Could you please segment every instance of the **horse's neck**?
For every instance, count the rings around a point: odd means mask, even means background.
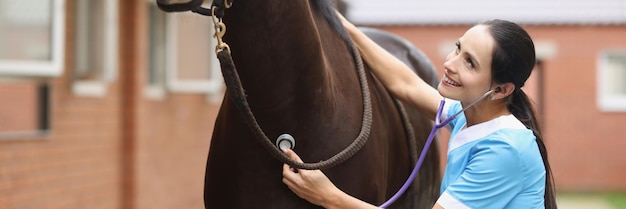
[[[225,18],[227,25],[227,43],[231,46],[233,57],[239,71],[242,82],[250,100],[260,99],[267,100],[295,99],[286,97],[296,97],[301,100],[332,100],[337,73],[337,67],[341,66],[352,69],[350,55],[342,41],[319,14],[311,13],[312,7],[306,0],[295,0],[259,3],[261,0],[245,1],[241,0],[236,2]],[[351,72],[342,72],[347,75]],[[339,50],[326,50],[335,48]],[[334,101],[325,101],[331,103]]]

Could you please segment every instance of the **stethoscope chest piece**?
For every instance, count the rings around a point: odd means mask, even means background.
[[[289,134],[283,134],[279,136],[276,141],[276,145],[280,150],[293,149],[295,146],[295,139]]]

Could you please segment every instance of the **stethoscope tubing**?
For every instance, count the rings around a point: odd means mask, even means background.
[[[446,118],[443,122],[440,122],[440,118],[445,104],[445,99],[442,99],[439,105],[434,121],[434,125],[421,152],[417,162],[410,175],[406,181],[403,185],[391,198],[378,207],[382,208],[386,208],[396,201],[408,188],[414,180],[422,165],[426,155],[431,145],[435,135],[439,129],[445,126],[455,119],[455,117],[480,101],[490,94],[496,91],[492,89],[488,91],[480,97],[466,107],[456,113],[450,117]]]
[[[442,122],[438,122],[440,117],[445,103],[445,99],[442,99],[438,108],[435,119],[434,125],[421,152],[417,162],[410,175],[406,181],[400,189],[386,202],[379,206],[381,208],[387,208],[398,199],[399,199],[401,195],[405,192],[414,180],[422,165],[426,155],[431,145],[435,135],[439,129],[450,123],[456,115],[446,119]]]

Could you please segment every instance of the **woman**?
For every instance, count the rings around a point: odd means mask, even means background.
[[[528,98],[521,89],[533,69],[535,62],[534,44],[526,31],[518,25],[509,21],[493,20],[479,24],[469,29],[456,43],[456,50],[448,55],[444,64],[444,74],[437,89],[430,87],[400,61],[384,50],[362,33],[353,25],[340,16],[345,26],[361,52],[364,59],[378,78],[383,82],[393,95],[405,102],[416,107],[422,112],[434,118],[440,102],[444,97],[448,98],[442,116],[442,120],[453,115],[477,100],[477,102],[455,118],[448,126],[452,130],[448,151],[448,160],[441,187],[441,195],[432,208],[556,208],[551,173],[546,151],[536,117]],[[355,198],[341,191],[320,171],[295,170],[286,165],[283,168],[283,182],[296,194],[314,204],[327,208],[377,208],[375,206]],[[285,150],[286,154],[296,160],[301,160],[292,150]],[[481,99],[484,94],[488,94],[487,99]]]

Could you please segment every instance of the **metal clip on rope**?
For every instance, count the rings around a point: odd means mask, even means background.
[[[370,94],[363,62],[357,48],[351,40],[345,40],[352,54],[354,59],[363,98],[363,117],[361,125],[361,130],[356,138],[350,145],[326,160],[315,163],[306,163],[295,161],[284,154],[281,149],[274,145],[260,127],[248,104],[240,79],[230,53],[230,48],[222,39],[226,31],[226,27],[221,18],[217,16],[215,12],[220,10],[221,6],[211,6],[211,14],[215,27],[215,32],[214,36],[217,40],[216,52],[222,71],[229,95],[235,106],[240,112],[246,124],[252,133],[262,146],[274,157],[280,161],[289,165],[295,168],[311,170],[329,168],[339,164],[345,161],[351,157],[363,147],[367,141],[371,130],[372,120],[372,107]],[[290,141],[279,140],[284,144],[278,146],[284,148],[289,147],[293,148],[296,140]],[[232,0],[224,0],[225,6],[230,7],[228,3],[232,3]]]
[[[215,34],[214,35],[218,43],[217,43],[215,51],[218,53],[223,50],[226,49],[226,50],[230,55],[230,49],[229,45],[224,42],[223,41],[223,36],[225,35],[226,31],[226,26],[223,22],[221,18],[216,17],[215,12],[217,8],[217,6],[212,6],[211,11],[212,15],[211,16],[214,23]]]

